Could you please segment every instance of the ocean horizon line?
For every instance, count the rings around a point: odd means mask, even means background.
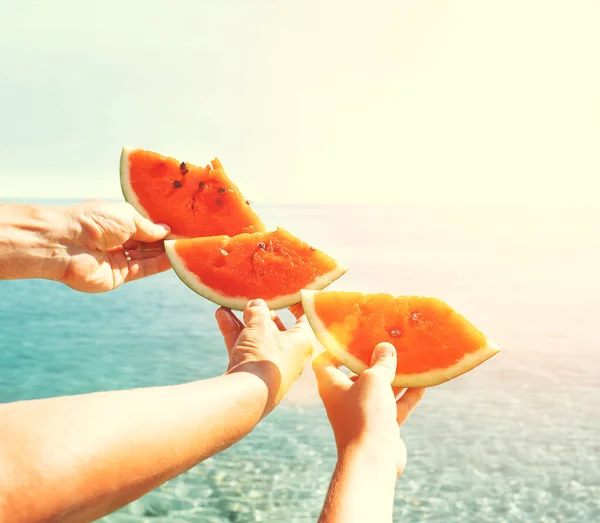
[[[346,207],[380,207],[384,208],[399,207],[425,207],[448,208],[460,207],[477,208],[481,207],[550,208],[568,208],[591,209],[600,208],[600,203],[550,202],[444,202],[428,202],[424,201],[412,202],[373,202],[369,201],[361,202],[351,201],[345,202],[333,201],[329,202],[265,201],[258,201],[252,200],[252,206],[276,208],[287,207],[333,207],[337,208]],[[48,204],[81,202],[93,200],[111,202],[124,201],[123,198],[107,197],[74,196],[58,197],[26,197],[0,196],[0,203],[16,203],[20,204],[33,203],[44,203]]]

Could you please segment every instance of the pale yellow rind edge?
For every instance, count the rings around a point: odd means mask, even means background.
[[[228,297],[221,295],[213,289],[204,284],[201,279],[187,269],[184,262],[176,252],[174,244],[175,240],[166,240],[164,243],[166,253],[177,276],[191,289],[198,294],[211,301],[221,306],[236,310],[243,310],[247,303],[247,299],[251,299],[256,297]],[[319,290],[325,288],[344,274],[349,269],[339,264],[336,268],[314,280],[307,288]],[[297,292],[289,295],[278,296],[266,301],[268,307],[273,310],[288,307],[301,301],[301,291]]]
[[[486,338],[486,344],[476,351],[467,354],[455,364],[450,367],[442,369],[437,369],[424,373],[405,375],[397,375],[392,383],[393,387],[431,387],[448,381],[471,370],[496,354],[500,349],[494,342]],[[359,374],[368,368],[366,364],[349,353],[346,348],[340,345],[320,319],[316,312],[314,298],[318,291],[304,290],[301,293],[303,309],[316,337],[325,348],[329,352],[339,361],[354,373]]]

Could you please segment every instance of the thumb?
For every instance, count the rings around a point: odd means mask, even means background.
[[[133,217],[135,228],[136,229],[131,239],[147,243],[158,241],[164,239],[169,234],[170,229],[167,225],[154,223],[140,214],[135,209],[134,212]]]
[[[368,369],[367,373],[378,375],[391,384],[396,373],[397,361],[397,357],[395,348],[391,343],[383,342],[377,345],[374,350],[372,356],[370,369]]]
[[[255,299],[248,302],[243,314],[245,324],[248,326],[257,325],[263,325],[271,321],[271,313],[265,301],[261,299]]]

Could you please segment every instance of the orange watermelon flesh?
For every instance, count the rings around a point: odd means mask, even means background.
[[[345,268],[330,256],[300,240],[280,227],[276,231],[241,234],[233,237],[218,236],[190,239],[169,240],[165,242],[165,249],[177,275],[195,292],[216,303],[229,308],[242,310],[250,299],[263,298],[271,309],[287,307],[300,301],[300,292],[303,288],[322,289],[346,272]]]
[[[121,185],[125,199],[142,214],[155,222],[169,225],[171,229],[171,237],[199,237],[219,235],[234,235],[244,232],[264,231],[265,227],[237,187],[231,182],[218,159],[214,159],[211,163],[204,167],[198,166],[146,150],[124,148],[121,157]]]
[[[468,371],[495,354],[499,349],[465,318],[439,299],[415,296],[394,296],[387,294],[365,294],[353,292],[302,292],[302,302],[308,319],[317,337],[328,351],[354,372],[359,373],[369,367],[374,347],[381,342],[389,342],[395,346],[397,353],[397,370],[393,385],[408,387],[437,385]]]

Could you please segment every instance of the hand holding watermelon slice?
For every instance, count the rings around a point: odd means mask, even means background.
[[[273,318],[265,302],[261,299],[249,301],[244,310],[243,316],[245,325],[227,308],[219,308],[216,312],[216,318],[229,355],[229,365],[226,373],[249,372],[260,377],[267,386],[269,393],[264,415],[268,414],[280,401],[292,385],[300,376],[312,354],[313,346],[313,337],[304,314],[301,308],[291,308],[298,322],[288,330],[277,317]]]
[[[370,366],[360,376],[354,375],[348,376],[339,369],[341,364],[325,351],[313,360],[313,367],[317,380],[319,391],[334,433],[338,455],[338,461],[324,506],[320,521],[391,521],[395,483],[406,467],[407,453],[405,445],[399,435],[398,428],[408,417],[422,398],[425,388],[408,389],[396,401],[395,392],[390,385],[396,373],[396,352],[394,346],[388,343],[380,343],[374,348]]]
[[[373,349],[371,365],[360,375],[353,374],[347,375],[339,369],[343,365],[327,352],[320,353],[313,361],[313,367],[317,380],[319,392],[325,407],[334,432],[338,454],[342,454],[352,447],[371,446],[379,449],[386,458],[386,462],[390,462],[390,456],[394,456],[397,477],[403,472],[406,464],[406,450],[398,435],[398,426],[403,424],[422,398],[425,388],[407,388],[401,396],[402,389],[390,387],[395,375],[397,360],[395,347],[388,343],[380,343]]]

